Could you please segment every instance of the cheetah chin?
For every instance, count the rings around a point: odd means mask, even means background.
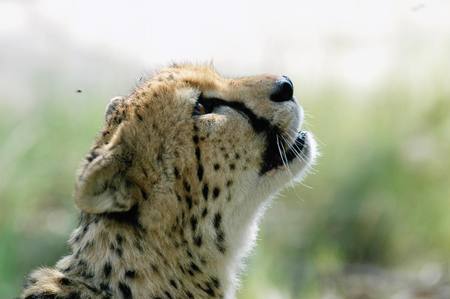
[[[107,107],[104,126],[82,164],[76,180],[74,196],[75,202],[80,211],[80,223],[69,238],[70,252],[56,263],[55,267],[37,269],[27,277],[21,298],[32,299],[143,298],[162,299],[185,298],[234,298],[243,259],[250,250],[256,237],[257,225],[270,198],[290,181],[301,179],[313,165],[317,152],[313,134],[302,130],[303,111],[293,96],[293,84],[287,76],[264,75],[235,78],[227,78],[220,75],[210,66],[182,64],[167,67],[154,74],[128,95],[113,98]]]

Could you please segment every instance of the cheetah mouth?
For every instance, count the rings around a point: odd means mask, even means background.
[[[288,167],[289,163],[296,159],[307,160],[306,156],[304,152],[306,146],[308,135],[308,131],[301,131],[297,133],[295,141],[287,148],[278,137],[278,133],[273,133],[269,134],[268,139],[268,144],[266,150],[264,154],[263,163],[260,173],[262,175],[274,169],[282,167]]]

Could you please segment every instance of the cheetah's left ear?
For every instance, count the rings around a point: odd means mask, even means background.
[[[110,121],[110,120],[117,110],[119,106],[124,104],[126,100],[126,98],[122,96],[117,96],[112,98],[107,106],[105,113],[105,119],[107,122]]]
[[[132,163],[132,154],[123,142],[118,141],[120,134],[120,127],[118,131],[110,143],[100,148],[95,148],[87,158],[85,164],[80,171],[75,188],[75,201],[78,207],[83,211],[89,213],[96,213],[121,212],[128,211],[136,202],[140,195],[140,190],[128,177],[127,173]]]

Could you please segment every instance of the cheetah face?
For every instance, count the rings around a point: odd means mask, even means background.
[[[288,181],[292,179],[299,179],[311,165],[314,160],[316,151],[314,139],[310,133],[300,130],[303,120],[303,109],[297,103],[293,95],[293,85],[290,79],[284,76],[263,75],[254,77],[222,80],[220,87],[206,88],[199,87],[199,92],[195,101],[193,115],[195,126],[194,141],[197,145],[197,135],[208,145],[206,151],[210,153],[205,160],[206,167],[218,170],[224,166],[224,170],[218,173],[227,174],[238,181],[243,180],[249,185],[269,193],[275,191]]]
[[[159,214],[182,209],[199,214],[207,208],[228,210],[230,214],[244,218],[256,210],[259,204],[289,181],[301,177],[313,162],[315,155],[315,143],[311,134],[301,130],[303,111],[293,96],[293,84],[287,77],[267,75],[229,79],[222,77],[211,68],[204,66],[180,65],[162,70],[127,97],[113,99],[107,109],[105,127],[87,158],[79,174],[75,195],[76,202],[83,211],[90,213],[98,213],[126,211],[137,204],[149,206],[148,210],[160,210]]]

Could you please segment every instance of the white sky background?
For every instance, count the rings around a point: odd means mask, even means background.
[[[306,84],[318,85],[322,82],[332,80],[355,89],[373,86],[395,72],[418,81],[425,76],[430,76],[430,68],[444,64],[449,66],[450,36],[450,1],[373,0],[369,1],[345,0],[240,1],[236,0],[222,1],[166,1],[40,0],[0,0],[0,41],[5,49],[18,44],[39,48],[41,52],[59,53],[60,44],[45,36],[55,34],[62,36],[80,49],[91,50],[140,66],[142,71],[174,61],[188,61],[201,62],[213,60],[218,69],[228,75],[240,75],[261,72],[283,73],[300,78]],[[7,89],[13,85],[10,68],[2,69],[2,51],[0,47],[0,82],[10,82],[1,84],[0,88]],[[18,55],[5,55],[8,65],[20,65],[32,58]]]

